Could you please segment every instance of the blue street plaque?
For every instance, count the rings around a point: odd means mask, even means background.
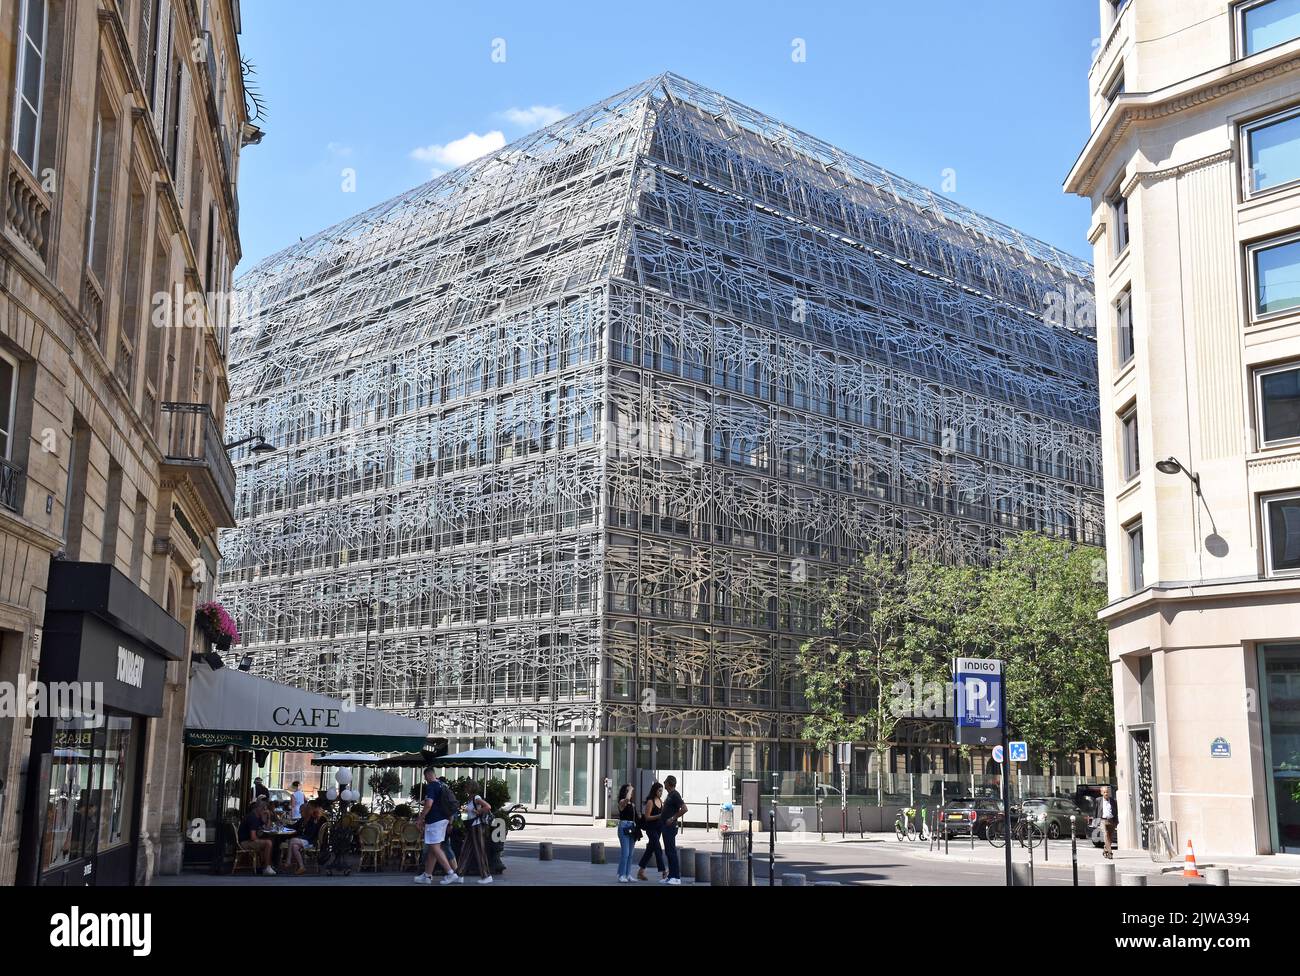
[[[1212,758],[1231,758],[1231,746],[1228,740],[1219,736],[1212,741],[1210,754]]]
[[[988,745],[999,739],[1003,721],[1002,700],[1002,661],[994,659],[957,658],[954,663],[955,729],[957,742],[961,744]]]

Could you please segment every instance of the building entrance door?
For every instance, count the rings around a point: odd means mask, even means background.
[[[1300,644],[1267,645],[1261,648],[1264,695],[1264,706],[1262,710],[1263,734],[1269,778],[1269,805],[1272,823],[1272,847],[1278,853],[1300,853]]]
[[[1131,730],[1130,737],[1132,756],[1133,786],[1131,791],[1133,824],[1138,842],[1144,850],[1148,845],[1147,832],[1145,825],[1156,818],[1156,795],[1154,775],[1154,759],[1151,732],[1149,728]]]

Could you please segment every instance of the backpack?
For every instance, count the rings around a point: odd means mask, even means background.
[[[434,781],[438,788],[432,797],[433,804],[432,809],[441,814],[440,819],[452,820],[455,816],[459,807],[454,794],[450,787],[440,781]]]

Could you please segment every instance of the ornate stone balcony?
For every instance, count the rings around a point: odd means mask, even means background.
[[[9,224],[40,258],[44,261],[48,219],[51,207],[48,196],[23,164],[16,157],[11,155],[6,198],[6,218]]]

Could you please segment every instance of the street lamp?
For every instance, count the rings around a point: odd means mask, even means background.
[[[1173,475],[1183,472],[1191,480],[1198,496],[1202,494],[1201,490],[1200,475],[1192,472],[1175,457],[1169,457],[1156,463],[1156,467],[1162,474]]]
[[[275,452],[276,448],[271,443],[266,441],[263,434],[258,433],[224,445],[224,449],[228,452],[245,444],[253,442],[249,450],[255,454],[263,454]]]

